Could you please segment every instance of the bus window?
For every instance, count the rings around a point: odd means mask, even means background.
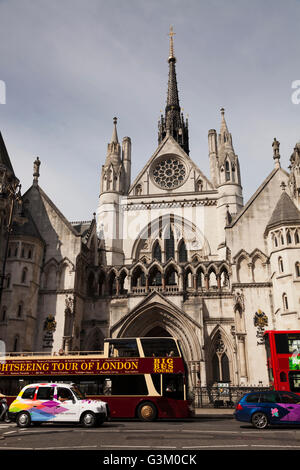
[[[109,340],[109,357],[139,357],[139,354],[136,340],[134,339],[130,339],[126,340],[122,339],[123,340]]]
[[[300,353],[300,335],[298,334],[288,334],[288,343],[289,353],[294,353],[292,352],[299,351]]]
[[[287,377],[286,373],[282,371],[281,373],[280,371],[280,382],[287,382]]]
[[[176,342],[173,338],[142,338],[141,343],[144,353],[145,357],[164,357],[169,356],[178,357],[180,356]]]
[[[277,354],[291,354],[296,351],[300,350],[300,334],[275,333],[275,338],[276,350]]]
[[[166,375],[163,375],[163,396],[170,398],[179,399],[183,399],[184,397],[184,380],[182,375],[178,374],[170,374]]]
[[[296,393],[300,393],[300,372],[296,372],[292,371],[290,372],[289,373],[289,379],[290,389],[291,391]]]

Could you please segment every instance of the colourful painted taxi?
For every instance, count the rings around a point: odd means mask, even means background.
[[[90,427],[101,424],[109,418],[109,409],[108,404],[100,400],[91,400],[85,399],[84,395],[77,386],[71,384],[59,383],[36,383],[25,386],[9,407],[9,417],[16,422],[19,427],[27,427],[31,424],[50,422],[60,423],[65,422],[81,423],[84,427]]]
[[[268,425],[293,424],[300,424],[300,396],[292,392],[276,391],[262,391],[260,392],[251,392],[244,395],[238,403],[234,414],[236,419],[239,421],[251,423],[255,427],[258,429],[265,429]]]

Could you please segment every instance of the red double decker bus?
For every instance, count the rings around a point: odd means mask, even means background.
[[[300,331],[291,331],[293,330],[279,331],[274,330],[272,331],[266,331],[264,334],[267,357],[267,363],[270,385],[270,386],[276,390],[291,391],[300,395]]]
[[[151,421],[157,418],[185,418],[190,416],[190,403],[187,397],[187,379],[186,368],[177,339],[171,338],[136,338],[106,339],[104,343],[104,353],[92,354],[74,352],[59,356],[29,355],[27,353],[7,354],[4,358],[0,358],[0,390],[7,396],[10,403],[17,396],[21,388],[33,382],[64,382],[76,384],[85,394],[88,399],[101,399],[109,404],[111,418],[138,418],[145,421]]]

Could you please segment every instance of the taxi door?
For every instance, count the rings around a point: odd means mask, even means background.
[[[78,401],[70,389],[61,385],[62,386],[57,386],[55,396],[56,405],[55,412],[53,420],[55,422],[78,422],[80,415],[80,406]]]

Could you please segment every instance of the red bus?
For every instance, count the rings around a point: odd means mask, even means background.
[[[185,418],[191,415],[190,403],[187,397],[187,379],[186,368],[178,342],[175,338],[136,338],[106,339],[104,343],[104,352],[100,354],[95,353],[71,352],[66,355],[54,356],[37,355],[39,353],[11,353],[0,359],[0,389],[8,398],[9,404],[25,385],[35,382],[57,382],[74,383],[84,392],[87,398],[94,399],[101,399],[109,404],[112,418],[138,418],[144,421],[151,421],[157,418]]]
[[[266,331],[264,334],[267,357],[267,363],[270,385],[270,386],[276,390],[290,391],[295,393],[300,394],[300,331],[291,331],[293,330],[279,331],[274,330],[272,331]]]

